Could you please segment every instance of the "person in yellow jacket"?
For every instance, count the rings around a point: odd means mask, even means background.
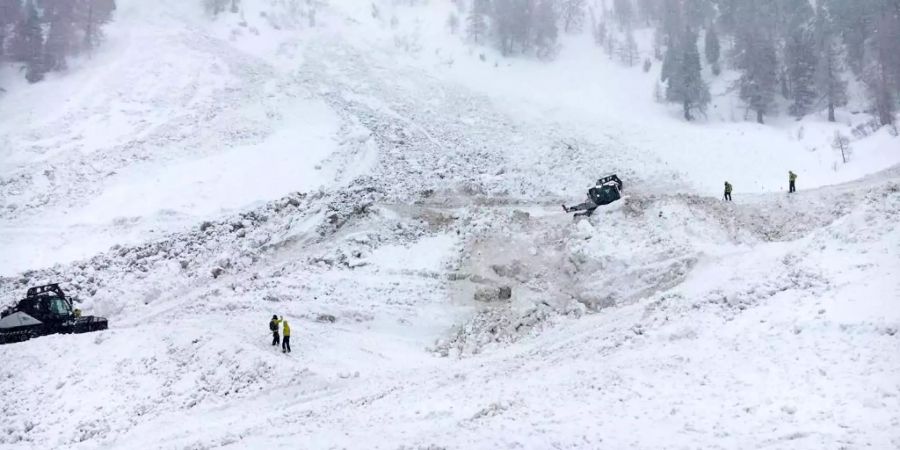
[[[291,352],[290,343],[290,338],[291,330],[289,325],[287,321],[282,318],[283,331],[282,346],[283,353],[287,353]]]
[[[789,171],[789,193],[793,193],[796,192],[796,184],[797,174],[791,171]]]

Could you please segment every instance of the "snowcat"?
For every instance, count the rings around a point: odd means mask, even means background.
[[[72,299],[66,297],[59,285],[54,283],[48,285],[29,288],[24,299],[0,312],[0,344],[4,344],[23,341],[35,337],[59,333],[82,333],[103,330],[108,328],[107,318],[91,316],[81,316],[78,309],[73,308]]]
[[[589,196],[594,203],[599,206],[606,205],[618,200],[621,198],[621,192],[623,188],[623,182],[614,174],[600,178],[597,182],[595,187],[589,189]]]

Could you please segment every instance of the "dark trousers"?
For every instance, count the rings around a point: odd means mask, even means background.
[[[789,193],[793,193],[796,191],[795,182],[796,181],[789,181]]]
[[[588,201],[568,208],[569,211],[592,211],[597,208],[596,204]]]
[[[725,192],[724,195],[724,199],[728,201],[732,201],[731,194],[730,192]]]
[[[273,339],[272,344],[273,346],[277,346],[279,344],[280,340],[279,334],[277,331],[273,331]]]
[[[592,202],[588,201],[583,203],[567,208],[567,212],[582,211],[575,214],[575,216],[590,216],[598,206]]]
[[[282,342],[282,346],[283,352],[291,352],[290,343],[290,336],[284,336]]]

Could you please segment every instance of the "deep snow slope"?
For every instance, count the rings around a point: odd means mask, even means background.
[[[900,307],[900,181],[898,141],[885,130],[854,142],[854,161],[836,169],[827,143],[834,129],[853,124],[828,125],[816,119],[768,126],[729,121],[729,114],[713,111],[704,123],[686,124],[651,98],[652,75],[608,63],[575,37],[553,65],[520,59],[500,61],[488,50],[468,47],[442,29],[451,3],[411,7],[383,1],[374,19],[368,1],[317,2],[313,27],[308,3],[243,0],[244,13],[210,21],[193,2],[123,0],[103,50],[68,73],[36,86],[12,85],[0,102],[0,297],[11,302],[30,285],[56,281],[82,300],[82,310],[111,318],[109,331],[78,336],[51,336],[0,348],[0,448],[900,448]],[[625,178],[626,196],[588,219],[573,221],[558,205],[580,201],[585,187],[607,171]],[[293,326],[293,352],[288,356],[271,347],[266,321],[282,314]],[[782,185],[788,168],[800,172],[800,192],[787,197]],[[719,186],[726,177],[736,185],[734,204],[718,200]],[[511,287],[510,300],[497,298],[499,287]]]

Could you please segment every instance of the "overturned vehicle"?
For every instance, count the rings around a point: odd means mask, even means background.
[[[73,308],[72,300],[66,296],[57,284],[48,285],[29,288],[24,299],[0,312],[0,344],[4,344],[23,341],[35,337],[59,333],[82,333],[103,330],[108,328],[107,318],[90,316],[82,317],[78,309]]]
[[[587,200],[580,204],[571,207],[563,205],[564,212],[576,212],[575,216],[590,216],[598,206],[607,205],[620,199],[623,186],[622,182],[617,175],[613,174],[600,178],[597,182],[595,186],[590,188],[587,193]]]

